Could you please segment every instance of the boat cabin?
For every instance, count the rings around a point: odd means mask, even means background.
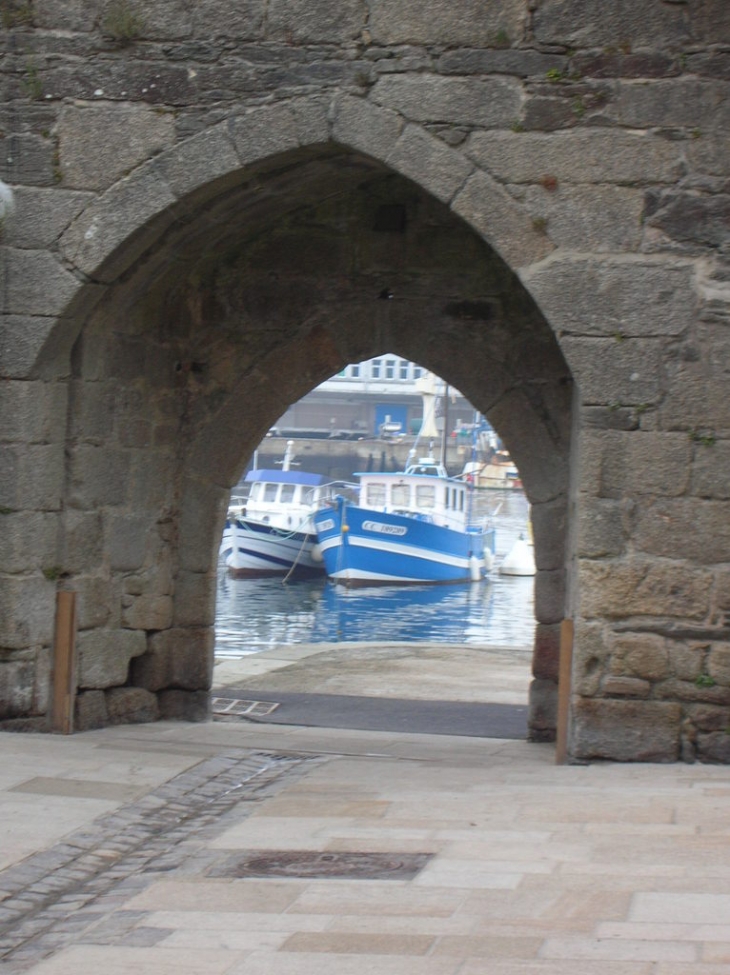
[[[360,486],[358,507],[371,510],[413,517],[457,530],[462,530],[470,519],[469,500],[464,482],[447,476],[440,465],[418,464],[410,465],[405,472],[356,473]],[[441,469],[436,473],[434,467]]]
[[[329,480],[323,475],[290,470],[279,470],[260,469],[251,471],[246,475],[245,482],[250,487],[245,507],[245,517],[281,527],[294,527],[303,521],[318,504],[332,493],[327,487]]]
[[[433,457],[420,457],[416,463],[406,466],[405,474],[418,474],[428,476],[447,478],[448,475],[444,465],[438,462]]]

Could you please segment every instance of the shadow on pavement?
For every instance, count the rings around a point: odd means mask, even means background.
[[[273,708],[258,707],[234,716],[263,724],[294,725],[309,727],[336,728],[416,734],[448,735],[523,740],[527,738],[528,707],[504,704],[398,699],[326,694],[307,694],[265,690],[256,688],[255,702],[277,706]],[[232,701],[252,702],[252,690],[227,688],[213,691],[214,715],[221,718],[222,706],[216,702]]]

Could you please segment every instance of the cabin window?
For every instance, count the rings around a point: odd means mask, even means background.
[[[435,487],[432,485],[416,485],[416,494],[417,506],[420,508],[431,508],[435,507],[436,496],[435,495]]]
[[[400,360],[399,373],[401,380],[408,380],[409,362],[406,360]]]
[[[379,379],[381,374],[381,359],[373,359],[371,365],[371,379]]]
[[[281,490],[280,501],[284,503],[291,503],[294,499],[296,487],[295,485],[287,485],[283,485]]]
[[[366,504],[373,505],[384,506],[386,499],[386,489],[384,483],[369,483],[366,488]]]
[[[385,359],[385,378],[391,380],[395,378],[395,373],[396,361],[392,359]]]
[[[257,483],[252,484],[249,495],[249,499],[255,501],[260,500],[261,490],[261,486],[260,482],[255,482]]]
[[[264,489],[264,502],[275,502],[277,497],[277,493],[279,485],[275,484],[267,483]]]
[[[459,510],[463,512],[464,510],[465,494],[464,490],[459,493]]]
[[[410,503],[410,486],[407,484],[394,484],[391,489],[391,504],[395,507],[408,507]]]

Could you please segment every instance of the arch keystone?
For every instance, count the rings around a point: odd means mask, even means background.
[[[395,112],[379,107],[364,99],[351,96],[342,96],[335,99],[332,106],[333,123],[332,128],[332,136],[335,141],[361,151],[374,158],[385,159],[400,136],[404,126],[404,120]]]
[[[329,115],[331,100],[329,96],[316,95],[293,99],[286,103],[293,117],[299,144],[303,146],[329,142],[330,137]]]
[[[230,124],[231,136],[241,162],[246,164],[298,148],[300,143],[297,119],[288,103],[279,103],[250,110],[231,119]]]
[[[459,152],[449,147],[439,139],[429,134],[419,126],[407,125],[385,162],[398,172],[411,179],[442,202],[448,203],[465,183],[473,169],[473,165]]]

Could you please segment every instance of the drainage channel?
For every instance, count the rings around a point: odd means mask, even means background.
[[[224,716],[243,717],[265,717],[270,715],[279,707],[279,703],[244,700],[238,698],[212,697],[211,706],[214,717]]]
[[[0,872],[0,963],[4,975],[23,972],[47,956],[78,940],[82,933],[99,924],[126,899],[150,885],[159,873],[181,868],[190,856],[190,841],[222,830],[221,817],[234,808],[241,819],[251,814],[257,802],[276,792],[290,777],[318,759],[283,754],[236,751],[209,758],[136,801],[94,821],[56,845]]]

